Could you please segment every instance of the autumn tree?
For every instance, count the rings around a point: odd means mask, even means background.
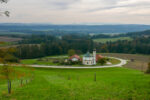
[[[8,86],[8,92],[10,95],[11,91],[11,81],[15,76],[15,71],[13,67],[6,65],[2,66],[0,68],[0,78],[5,79],[7,80]]]
[[[16,72],[12,66],[9,66],[9,64],[18,62],[18,59],[14,56],[13,55],[15,49],[1,49],[0,52],[0,63],[1,63],[4,65],[0,66],[0,75],[1,77],[0,78],[7,80],[8,86],[8,92],[10,95],[11,91],[11,81],[14,77],[15,79],[15,76]]]

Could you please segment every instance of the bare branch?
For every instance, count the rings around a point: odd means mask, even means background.
[[[6,12],[0,12],[0,16],[5,15],[8,17],[9,17],[10,12],[8,11],[4,11]],[[9,1],[7,0],[0,0],[0,3],[7,3]]]
[[[7,0],[0,0],[1,3],[7,3],[9,1]]]
[[[8,18],[10,16],[10,12],[9,11],[5,11],[4,13]]]

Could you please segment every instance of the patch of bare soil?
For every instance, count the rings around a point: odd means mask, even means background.
[[[22,40],[21,38],[16,38],[3,36],[0,36],[0,42],[14,42]]]
[[[124,59],[129,60],[128,63],[129,64],[124,65],[124,67],[129,68],[138,69],[136,70],[146,71],[146,70],[148,66],[148,62],[150,62],[150,55],[145,55],[131,54],[126,54],[112,53],[106,53],[101,55],[105,56],[109,56],[116,57]]]

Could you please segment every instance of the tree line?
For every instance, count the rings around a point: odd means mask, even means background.
[[[104,38],[113,38],[124,37],[128,37],[135,38],[143,36],[148,37],[150,36],[150,30],[144,30],[146,31],[135,32],[131,32],[119,34],[96,34],[92,36],[91,35],[91,39],[95,39]]]
[[[124,53],[139,54],[150,54],[150,37],[146,37],[142,36],[144,37],[138,37],[136,38],[131,41],[125,40],[121,40],[114,42],[109,42],[102,44],[104,43],[98,43],[95,45],[98,51],[98,52],[102,52],[104,53],[108,52],[109,53]]]
[[[75,50],[78,54],[85,53],[89,50],[90,51],[92,51],[94,44],[94,42],[86,37],[75,35],[67,35],[63,36],[60,38],[54,36],[46,35],[33,35],[29,38],[27,38],[19,42],[19,47],[18,45],[16,53],[15,55],[20,58],[24,59],[35,58],[47,56],[56,55],[67,54],[70,49],[71,49]]]

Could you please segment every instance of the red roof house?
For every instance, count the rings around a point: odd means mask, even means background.
[[[74,61],[81,61],[81,60],[80,56],[79,56],[75,54],[76,55],[71,56],[69,59],[69,60]]]

